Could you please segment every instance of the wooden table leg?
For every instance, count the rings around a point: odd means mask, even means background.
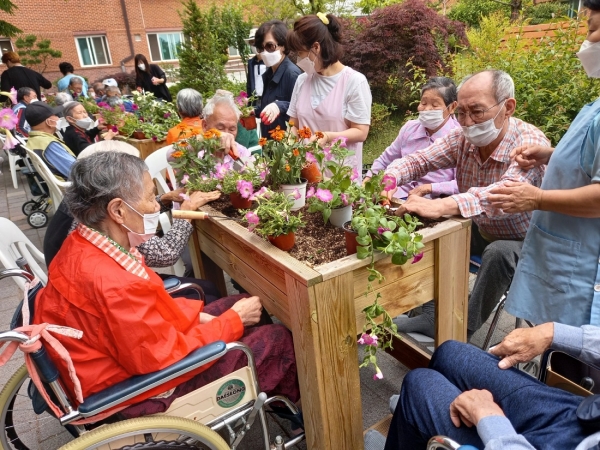
[[[356,322],[353,297],[353,274],[350,272],[308,288],[286,274],[286,287],[288,294],[291,321],[307,438],[307,448],[314,450],[363,450],[362,415],[356,334]]]
[[[436,278],[436,290],[435,294],[436,304],[436,346],[447,340],[453,339],[466,342],[469,278],[468,270],[470,243],[470,226],[459,231],[439,238],[436,242],[435,256]]]

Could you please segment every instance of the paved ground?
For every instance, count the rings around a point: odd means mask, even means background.
[[[369,369],[360,370],[364,429],[368,428],[389,414],[388,401],[390,396],[399,392],[402,380],[408,369],[392,358],[384,354],[379,357],[379,363],[385,379],[377,381],[372,380],[373,372]],[[25,178],[20,176],[18,189],[13,188],[8,166],[7,157],[1,166],[0,185],[0,216],[7,217],[19,226],[36,247],[41,250],[46,228],[36,230],[29,227],[21,210],[21,205],[31,197]],[[69,436],[57,423],[54,419],[47,416],[36,417],[32,413],[30,418],[19,425],[31,431],[27,436],[29,447],[33,449],[50,450],[69,440]],[[12,280],[2,280],[0,284],[0,330],[8,329],[11,317],[22,294]],[[4,386],[10,377],[22,363],[22,357],[17,354],[4,366],[0,368],[0,385]],[[503,312],[495,341],[500,341],[504,335],[514,327],[514,318]],[[255,430],[250,434],[243,448],[249,450],[263,448]],[[474,337],[472,341],[475,345],[481,345],[488,327],[487,323]],[[276,424],[272,428],[272,436],[282,433]],[[29,401],[24,396],[19,404],[28,408]],[[359,356],[362,360],[362,351]],[[305,448],[302,444],[299,448]]]

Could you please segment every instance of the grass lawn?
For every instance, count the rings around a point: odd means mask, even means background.
[[[387,125],[377,127],[376,129],[371,128],[368,137],[363,146],[363,164],[371,164],[376,158],[380,156],[383,152],[396,138],[402,125],[409,119],[403,114],[392,114],[386,124]]]

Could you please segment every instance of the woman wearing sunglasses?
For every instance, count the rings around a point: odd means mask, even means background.
[[[262,76],[264,86],[260,104],[256,109],[256,113],[261,119],[261,136],[270,138],[268,132],[278,126],[282,129],[286,130],[286,123],[289,119],[288,112],[289,104],[296,81],[301,72],[299,68],[287,57],[289,50],[286,44],[287,27],[281,20],[272,20],[262,24],[255,33],[255,46],[267,68],[266,72]]]
[[[321,131],[325,136],[318,141],[323,146],[341,137],[346,138],[348,150],[355,151],[349,163],[357,170],[358,174],[362,174],[362,147],[370,127],[372,96],[366,77],[340,62],[343,52],[341,41],[342,28],[338,19],[331,14],[318,13],[300,18],[294,24],[293,30],[288,33],[287,40],[290,50],[298,53],[298,65],[305,73],[298,77],[288,112],[296,127],[308,127],[313,131]]]

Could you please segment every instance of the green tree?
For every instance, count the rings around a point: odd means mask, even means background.
[[[180,13],[185,39],[179,55],[181,87],[191,87],[202,93],[205,97],[210,96],[219,88],[225,88],[230,84],[225,73],[225,65],[229,59],[228,50],[230,46],[236,48],[245,64],[249,53],[248,47],[244,40],[249,34],[251,24],[245,21],[241,8],[237,6],[227,6],[220,8],[213,6],[206,10],[202,11],[194,0],[187,0],[184,4],[184,9]]]
[[[15,45],[22,64],[42,73],[46,70],[50,62],[54,58],[59,58],[62,56],[62,52],[51,48],[51,41],[48,39],[42,39],[38,41],[38,37],[34,35],[26,35],[17,39]]]
[[[8,22],[4,20],[0,20],[0,36],[11,37],[15,36],[22,32],[21,30]],[[9,0],[0,0],[0,10],[10,15],[15,15],[15,10],[19,8],[13,3]]]
[[[486,17],[497,11],[500,11],[508,17],[508,11],[503,4],[493,0],[461,0],[449,11],[448,16],[451,19],[460,21],[472,27],[478,27],[482,17]]]

